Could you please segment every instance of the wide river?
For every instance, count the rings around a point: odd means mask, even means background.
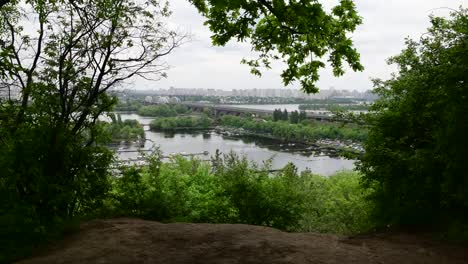
[[[352,170],[354,167],[354,161],[345,159],[338,157],[330,157],[323,153],[308,150],[308,146],[297,144],[290,144],[274,140],[255,137],[237,136],[229,136],[220,134],[213,131],[175,133],[150,131],[148,125],[154,118],[140,116],[136,114],[121,114],[122,119],[135,119],[144,125],[147,140],[143,149],[153,149],[158,146],[165,156],[175,153],[180,154],[201,154],[196,156],[201,159],[208,160],[215,153],[217,149],[223,153],[227,153],[233,151],[240,155],[244,155],[250,160],[259,164],[268,159],[272,158],[272,169],[280,169],[290,162],[294,163],[300,172],[307,169],[315,173],[328,176],[342,170]],[[133,159],[140,155],[136,152],[121,152],[119,155],[121,159]],[[137,150],[138,146],[131,144],[129,145],[122,145],[120,149],[124,151],[130,151]]]

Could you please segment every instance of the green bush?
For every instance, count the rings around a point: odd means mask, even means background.
[[[176,116],[180,114],[186,114],[190,112],[190,109],[184,105],[177,104],[173,105],[162,104],[164,105],[153,105],[140,107],[138,110],[138,114],[143,116],[160,117],[172,117]]]
[[[11,133],[10,126],[0,126],[0,136],[7,144],[0,144],[0,245],[0,262],[8,262],[19,256],[26,255],[38,245],[49,239],[68,222],[75,218],[91,214],[100,207],[109,187],[109,167],[113,159],[113,153],[101,144],[88,144],[90,137],[87,132],[94,135],[97,141],[102,135],[96,127],[74,136],[68,127],[56,128],[38,113],[34,121],[18,127],[15,132]]]
[[[114,111],[138,111],[138,109],[142,107],[142,103],[138,101],[133,101],[127,100],[123,102],[119,101],[116,106],[115,104]]]
[[[128,120],[122,121],[120,115],[115,116],[114,114],[110,114],[112,122],[111,123],[101,122],[100,124],[104,132],[109,136],[111,141],[132,141],[146,138],[145,137],[145,132],[143,126],[136,120]]]
[[[154,120],[150,123],[150,128],[154,130],[166,130],[189,129],[205,129],[210,128],[213,124],[213,120],[205,115],[200,116],[202,117],[176,117],[158,118]]]
[[[348,234],[358,233],[364,231],[371,230],[374,226],[370,213],[374,205],[366,198],[370,191],[363,188],[360,184],[361,175],[353,172],[340,172],[327,178],[321,176],[308,174],[303,176],[301,185],[306,195],[306,205],[300,225],[302,231],[315,231]]]
[[[231,153],[227,155],[216,155],[210,164],[196,159],[186,159],[180,156],[173,157],[169,162],[162,163],[158,156],[153,157],[148,168],[128,168],[123,171],[123,176],[113,180],[112,195],[106,203],[113,214],[136,216],[159,221],[207,222],[214,223],[239,223],[268,226],[291,231],[313,231],[343,233],[355,233],[370,230],[372,226],[368,216],[370,205],[365,199],[366,192],[359,185],[360,175],[350,172],[338,174],[328,178],[307,173],[298,174],[294,165],[290,164],[277,173],[269,174],[270,167],[268,162],[261,166],[249,163],[245,158]]]

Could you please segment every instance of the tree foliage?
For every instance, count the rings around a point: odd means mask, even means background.
[[[328,61],[331,65],[336,76],[342,75],[344,71],[344,61],[354,70],[362,70],[363,66],[359,63],[359,56],[348,33],[353,32],[361,22],[361,18],[357,14],[353,0],[342,0],[329,11],[317,0],[298,1],[272,0],[228,0],[224,1],[212,0],[189,0],[207,20],[205,22],[213,33],[212,38],[214,44],[223,46],[233,38],[239,41],[249,40],[253,50],[259,54],[257,59],[243,59],[242,62],[250,66],[253,74],[261,75],[260,67],[270,68],[272,61],[281,60],[288,66],[281,75],[286,86],[295,81],[299,81],[304,91],[308,93],[318,92],[315,84],[319,77],[318,71],[326,65],[322,58],[328,55]]]
[[[376,91],[380,98],[370,109],[372,113],[369,118],[370,129],[368,139],[365,144],[365,154],[361,162],[360,169],[365,175],[365,183],[376,189],[375,198],[379,204],[377,214],[383,224],[394,224],[432,227],[439,224],[445,225],[449,221],[461,221],[466,223],[468,215],[468,138],[468,14],[466,8],[452,13],[450,18],[430,17],[432,25],[419,41],[407,40],[405,49],[398,55],[388,61],[397,65],[400,70],[388,81],[375,81]]]
[[[291,124],[295,124],[299,123],[300,119],[299,121],[299,112],[297,110],[290,112],[289,120]]]
[[[170,130],[203,129],[207,129],[213,126],[213,120],[204,114],[201,116],[176,117],[158,118],[154,120],[150,123],[150,128],[154,130]]]
[[[191,111],[187,106],[180,104],[171,105],[167,104],[162,104],[160,105],[153,105],[143,106],[138,109],[138,114],[143,116],[160,117],[172,117],[176,116],[180,114],[186,114],[190,112]]]
[[[143,126],[136,120],[132,120],[128,119],[122,122],[121,116],[117,114],[117,119],[115,114],[111,113],[109,115],[111,119],[110,123],[105,122],[101,122],[102,127],[105,133],[107,133],[112,141],[135,141],[140,140],[140,141],[145,139],[145,132]]]
[[[126,168],[122,177],[113,179],[112,195],[107,202],[108,210],[118,215],[132,215],[154,220],[223,223],[239,223],[260,225],[295,231],[316,231],[341,233],[345,234],[366,231],[373,227],[369,221],[370,204],[365,201],[365,192],[359,184],[360,175],[352,172],[342,173],[328,177],[314,175],[309,172],[298,173],[293,164],[289,164],[277,173],[270,174],[271,165],[268,161],[261,165],[252,164],[243,157],[239,157],[233,153],[223,154],[218,151],[209,164],[196,159],[186,159],[180,156],[173,157],[167,162],[162,163],[158,153],[152,157],[147,168],[139,169],[135,167]]]
[[[220,124],[228,127],[241,128],[252,133],[256,133],[264,135],[268,135],[280,138],[284,140],[309,141],[315,141],[319,139],[332,139],[345,140],[362,141],[366,139],[367,135],[367,130],[361,126],[354,124],[347,124],[343,125],[338,123],[332,123],[305,121],[299,124],[292,124],[287,121],[276,121],[278,122],[254,120],[235,116],[226,115],[221,118]]]
[[[146,2],[127,0],[39,1],[12,1],[0,9],[0,56],[1,61],[0,88],[10,95],[13,90],[19,92],[19,98],[8,96],[0,100],[0,193],[1,197],[0,212],[0,236],[5,249],[17,249],[34,242],[25,235],[27,243],[14,244],[18,241],[15,232],[20,229],[25,234],[40,236],[49,231],[51,226],[71,218],[88,214],[100,205],[109,187],[108,180],[113,154],[105,147],[102,128],[96,124],[101,113],[110,111],[117,100],[107,94],[108,90],[135,76],[158,78],[163,77],[166,66],[160,59],[180,45],[182,37],[164,27],[163,21],[169,14],[166,5],[153,1]]]

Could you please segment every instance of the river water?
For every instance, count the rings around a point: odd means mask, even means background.
[[[296,144],[283,142],[276,140],[245,136],[230,136],[221,134],[214,131],[192,132],[175,133],[169,132],[160,132],[150,131],[148,125],[154,118],[140,116],[136,114],[121,114],[122,119],[135,119],[144,125],[147,140],[143,149],[153,149],[158,146],[165,156],[175,153],[180,154],[201,154],[196,156],[201,159],[208,160],[218,150],[225,154],[232,151],[240,155],[244,155],[250,160],[259,164],[271,158],[272,169],[280,169],[290,162],[294,163],[300,172],[307,169],[318,174],[328,176],[342,170],[350,170],[354,168],[354,161],[345,159],[338,157],[331,157],[317,151],[310,150],[308,146],[301,144]],[[133,159],[140,155],[136,152],[123,152],[119,154],[121,159]],[[120,150],[127,151],[138,150],[138,144],[126,144],[120,146]]]

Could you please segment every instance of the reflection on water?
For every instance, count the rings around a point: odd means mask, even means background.
[[[145,125],[147,142],[145,144],[144,149],[151,149],[158,146],[165,156],[174,153],[202,153],[206,151],[209,155],[200,155],[199,158],[208,160],[212,154],[213,156],[218,148],[223,154],[232,151],[245,156],[250,160],[260,164],[265,160],[272,158],[272,165],[273,169],[280,169],[290,162],[294,163],[300,172],[309,168],[312,172],[324,175],[330,175],[341,170],[349,170],[354,168],[354,161],[345,159],[338,157],[331,157],[314,149],[313,146],[303,144],[282,142],[272,139],[268,139],[249,136],[230,136],[222,135],[213,131],[181,132],[159,132],[149,131],[148,125],[153,118],[144,118],[135,114],[122,114],[122,119],[136,119]],[[123,159],[133,159],[140,154],[133,152],[126,152],[118,155]],[[136,150],[138,146],[128,145],[123,147],[129,150]]]

